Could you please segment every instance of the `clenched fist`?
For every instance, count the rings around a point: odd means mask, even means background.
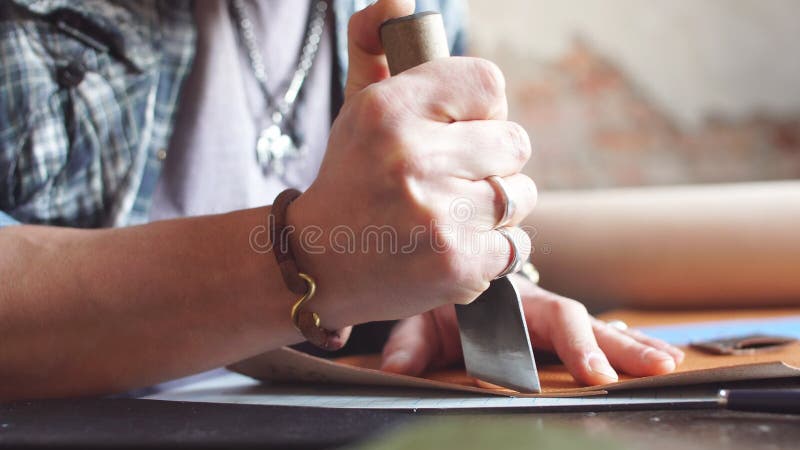
[[[496,65],[478,58],[446,58],[430,62],[390,78],[377,31],[384,20],[413,13],[413,2],[382,1],[353,16],[350,25],[350,67],[345,102],[331,130],[327,152],[317,180],[289,209],[289,222],[296,227],[293,239],[299,266],[317,278],[319,289],[311,307],[323,318],[323,327],[334,328],[368,321],[402,318],[448,304],[470,302],[488,287],[488,283],[507,267],[512,257],[509,240],[494,228],[503,213],[503,198],[485,178],[495,174],[503,178],[515,207],[507,225],[523,259],[528,257],[531,242],[525,233],[513,227],[532,211],[537,198],[534,181],[519,172],[532,153],[527,133],[518,125],[508,121],[504,77]]]

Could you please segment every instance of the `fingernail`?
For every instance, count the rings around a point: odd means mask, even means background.
[[[382,363],[381,370],[387,370],[393,372],[401,372],[406,371],[408,367],[411,360],[411,356],[409,352],[402,350],[390,354]]]
[[[605,356],[596,353],[592,353],[588,358],[588,364],[591,371],[601,375],[614,381],[618,381],[618,376],[617,374],[608,362]]]
[[[654,365],[662,365],[666,369],[670,371],[674,370],[676,366],[675,359],[669,354],[665,352],[651,348],[644,352],[643,357],[644,361],[649,364]]]

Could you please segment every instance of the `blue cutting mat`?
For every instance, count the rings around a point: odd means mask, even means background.
[[[800,315],[776,318],[735,320],[692,323],[643,327],[638,329],[649,335],[663,340],[675,345],[686,345],[692,342],[754,334],[766,334],[800,339]]]

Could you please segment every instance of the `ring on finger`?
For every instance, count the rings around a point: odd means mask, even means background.
[[[503,212],[500,218],[493,228],[498,229],[508,224],[516,209],[516,205],[510,196],[508,187],[505,181],[502,177],[495,175],[491,175],[485,179],[492,185],[494,189],[500,193],[503,205]]]
[[[513,237],[507,228],[497,228],[496,231],[506,238],[510,246],[511,258],[510,262],[506,267],[495,279],[498,279],[519,271],[524,263],[524,261],[520,256],[519,250]]]

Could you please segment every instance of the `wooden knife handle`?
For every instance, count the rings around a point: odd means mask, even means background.
[[[412,15],[391,19],[383,23],[380,28],[381,41],[385,51],[391,75],[395,75],[413,67],[437,58],[450,57],[449,48],[441,14],[434,12],[421,12]]]

